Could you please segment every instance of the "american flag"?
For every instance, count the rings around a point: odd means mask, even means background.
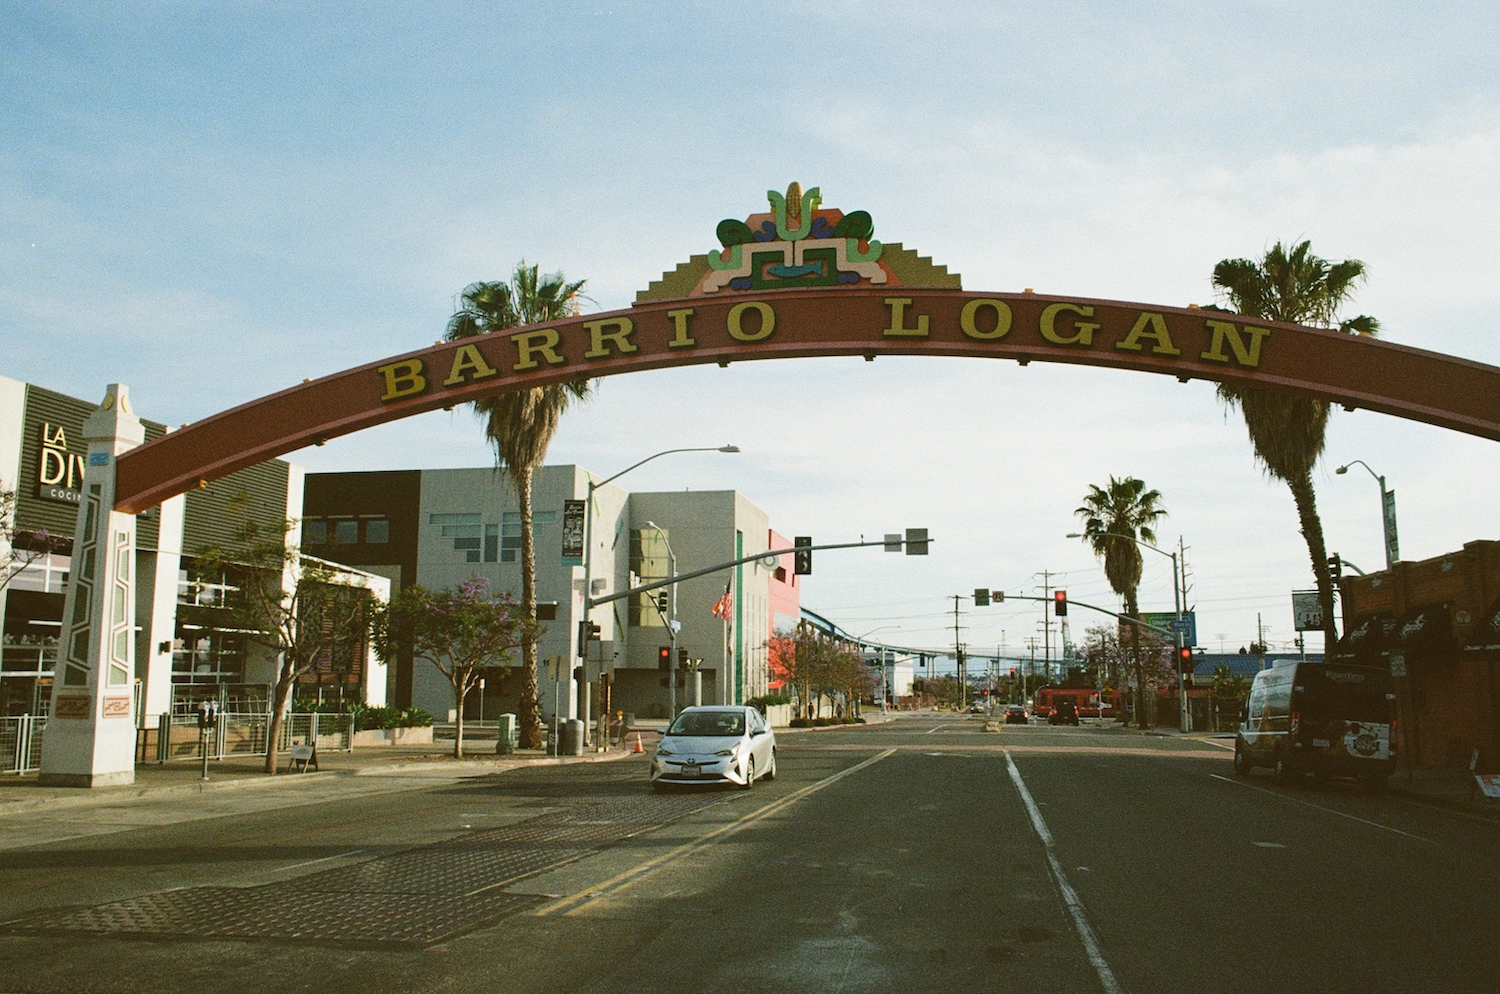
[[[712,606],[711,611],[713,616],[722,620],[726,621],[730,620],[732,606],[731,589],[730,584],[726,584],[726,588],[722,597]]]

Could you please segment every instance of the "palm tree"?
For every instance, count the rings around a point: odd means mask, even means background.
[[[1161,506],[1161,493],[1155,489],[1147,490],[1143,481],[1133,477],[1117,479],[1111,475],[1107,488],[1091,484],[1082,504],[1074,513],[1084,522],[1082,539],[1104,563],[1105,572],[1112,589],[1123,598],[1125,615],[1130,618],[1138,617],[1136,593],[1141,576],[1143,563],[1136,539],[1156,544],[1155,523],[1168,512]],[[1139,727],[1147,728],[1144,665],[1140,649],[1139,626],[1131,625],[1131,661],[1136,680],[1135,711]]]
[[[497,468],[507,471],[517,492],[521,529],[522,612],[525,619],[534,627],[537,619],[536,571],[531,494],[534,471],[541,466],[564,412],[574,402],[589,398],[593,384],[585,378],[559,384],[521,389],[472,402],[473,409],[485,420],[485,433],[494,448]],[[460,309],[450,318],[445,337],[450,341],[533,323],[558,320],[576,312],[583,281],[568,283],[561,273],[539,275],[537,265],[527,266],[524,260],[517,265],[510,281],[476,282],[463,290]],[[523,642],[520,703],[520,744],[524,748],[540,748],[543,744],[537,674],[537,646],[535,636]]]
[[[1283,393],[1222,383],[1216,390],[1220,399],[1243,415],[1256,458],[1268,475],[1289,484],[1312,562],[1324,622],[1325,646],[1331,648],[1337,638],[1333,609],[1333,591],[1321,521],[1317,511],[1311,469],[1323,452],[1330,405],[1325,399]],[[1216,265],[1211,282],[1222,298],[1239,314],[1362,335],[1377,335],[1380,322],[1365,314],[1339,321],[1337,314],[1366,276],[1364,262],[1352,259],[1333,263],[1311,254],[1309,241],[1302,241],[1288,250],[1278,241],[1260,260],[1226,259]]]

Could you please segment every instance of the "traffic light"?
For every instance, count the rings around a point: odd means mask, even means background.
[[[658,652],[658,662],[659,670],[664,671],[669,671],[671,667],[671,648],[668,646],[660,646]]]
[[[656,605],[659,611],[664,612],[668,611],[669,607],[669,595],[667,591],[663,590],[655,594]]]
[[[1054,615],[1057,617],[1066,617],[1067,613],[1067,594],[1065,590],[1056,590],[1054,593]]]
[[[678,652],[678,665],[679,669],[686,669],[688,665],[688,652],[686,648],[679,647]]]
[[[976,587],[973,594],[975,606],[978,607],[988,606],[990,603],[990,590]]]
[[[1179,671],[1185,674],[1190,674],[1193,670],[1193,653],[1190,647],[1185,646],[1177,648],[1178,666]]]
[[[1327,561],[1332,580],[1337,582],[1341,579],[1342,569],[1342,561],[1340,555],[1336,553],[1329,557]]]
[[[600,640],[600,626],[596,623],[584,620],[579,622],[579,641],[581,645],[591,641],[596,641]]]
[[[808,536],[794,537],[794,575],[809,575],[812,571],[812,538]]]

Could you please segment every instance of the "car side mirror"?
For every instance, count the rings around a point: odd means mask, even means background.
[[[1241,723],[1245,723],[1248,718],[1248,708],[1243,706],[1240,710],[1238,719]]]
[[[764,729],[756,729],[751,732],[752,737],[758,736],[764,734]]]

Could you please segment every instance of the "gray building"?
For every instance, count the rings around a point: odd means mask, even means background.
[[[546,665],[540,675],[543,714],[593,720],[604,701],[600,683],[607,684],[608,708],[644,716],[664,716],[675,693],[677,706],[692,702],[695,689],[703,703],[738,703],[767,692],[769,681],[767,640],[772,630],[772,605],[797,598],[790,555],[756,561],[678,584],[664,608],[655,593],[637,594],[596,607],[592,613],[608,658],[599,661],[607,679],[597,682],[593,666],[579,676],[579,626],[583,619],[584,567],[564,559],[564,502],[586,500],[591,476],[578,465],[545,466],[534,475],[532,500],[536,546],[538,613],[546,630],[538,649],[539,659],[561,658],[560,680],[550,680]],[[491,468],[308,474],[303,512],[304,549],[311,554],[386,576],[397,586],[454,587],[477,575],[487,577],[493,590],[520,593],[520,510],[508,476]],[[596,598],[670,576],[674,555],[678,575],[772,549],[768,516],[741,494],[731,491],[631,493],[608,483],[592,492],[590,570]],[[393,661],[390,690],[393,703],[426,708],[441,720],[454,708],[450,684],[432,665],[407,658]],[[489,717],[518,708],[519,677],[500,667],[465,702],[465,718]],[[670,622],[680,623],[674,644],[701,676],[684,673],[674,689],[660,668],[662,649],[672,644]],[[727,592],[727,620],[711,613]]]

